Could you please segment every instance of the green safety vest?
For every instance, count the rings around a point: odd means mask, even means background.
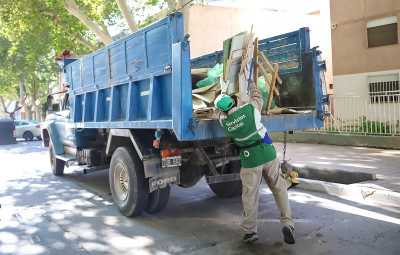
[[[245,104],[237,109],[234,113],[228,115],[222,119],[222,125],[227,135],[233,138],[233,140],[238,146],[242,147],[251,145],[264,138],[267,130],[261,122],[261,114],[252,104]],[[264,164],[275,159],[276,157],[276,152],[273,145],[265,143],[262,143],[254,147],[240,150],[241,163],[243,168],[253,168]]]

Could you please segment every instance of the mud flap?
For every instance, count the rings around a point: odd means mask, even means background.
[[[175,185],[179,185],[180,183],[180,174],[179,167],[173,167],[169,168],[162,168],[160,172],[156,175],[150,178],[149,181],[149,185],[150,193],[158,189],[163,188],[164,188],[169,184],[170,186]]]

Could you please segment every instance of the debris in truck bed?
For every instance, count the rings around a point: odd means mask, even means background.
[[[197,82],[196,85],[199,88],[205,87],[211,85],[212,85],[217,82],[218,84],[219,82],[219,77],[223,72],[223,65],[221,65],[217,63],[212,69],[207,72],[207,78],[204,79]]]
[[[192,69],[191,72],[192,88],[193,90],[199,88],[196,85],[196,83],[208,77],[207,74],[207,72],[211,70],[211,68],[201,68],[199,69]]]

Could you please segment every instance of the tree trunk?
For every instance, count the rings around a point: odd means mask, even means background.
[[[0,107],[1,107],[0,109],[2,109],[3,116],[0,116],[1,119],[8,119],[7,112],[7,108],[4,102],[4,100],[2,96],[0,94]]]
[[[168,13],[172,13],[177,9],[176,6],[177,4],[175,0],[168,0],[167,5],[168,3]]]
[[[34,106],[35,116],[35,120],[39,122],[41,122],[41,107],[40,105],[36,105]]]
[[[126,2],[126,0],[116,0],[116,1],[121,12],[127,22],[131,33],[133,33],[139,30],[139,26],[138,25],[134,19],[134,17],[128,6]]]
[[[23,107],[25,111],[25,119],[33,120],[31,119],[33,119],[32,116],[32,112],[31,108],[33,107],[29,107],[29,106],[25,104]]]
[[[184,27],[184,33],[185,35],[188,34],[189,30],[189,22],[190,8],[190,4],[187,4],[185,7],[178,11],[182,13],[183,13]],[[177,9],[178,9],[190,1],[188,0],[178,0]]]
[[[10,119],[15,120],[15,112],[11,112],[10,114],[9,112]]]
[[[100,39],[102,41],[107,45],[108,45],[114,42],[113,41],[111,37],[109,36],[102,30],[88,17],[79,9],[75,2],[75,0],[64,0],[64,5],[67,10],[73,15],[83,22],[87,27],[97,35]]]

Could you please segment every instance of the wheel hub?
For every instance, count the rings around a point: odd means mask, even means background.
[[[115,169],[114,179],[114,183],[116,194],[118,197],[122,202],[126,200],[128,195],[129,184],[129,180],[128,173],[124,166],[122,164],[118,164]]]

